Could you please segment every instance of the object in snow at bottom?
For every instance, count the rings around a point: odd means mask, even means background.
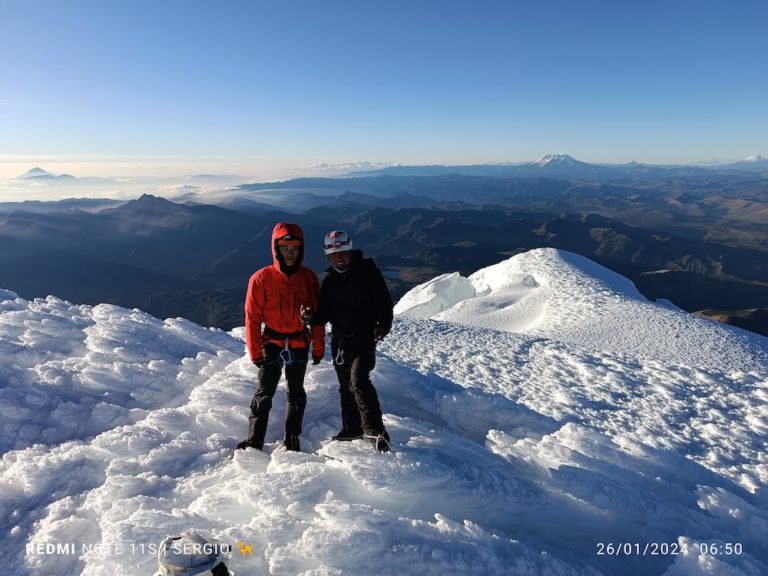
[[[190,530],[177,537],[168,536],[160,544],[158,548],[158,569],[154,576],[234,576],[227,568],[223,562],[223,558],[229,547],[213,539],[209,539],[197,532]]]

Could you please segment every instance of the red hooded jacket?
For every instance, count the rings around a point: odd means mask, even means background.
[[[274,263],[255,272],[250,279],[245,304],[246,326],[246,344],[252,361],[259,361],[263,359],[262,347],[268,343],[274,343],[282,347],[285,343],[285,338],[276,337],[273,333],[292,334],[300,333],[305,327],[300,317],[300,309],[302,305],[316,310],[318,305],[319,283],[316,274],[302,265],[304,253],[304,238],[302,229],[296,224],[288,223],[279,223],[273,228],[271,246]],[[284,273],[284,264],[279,257],[276,246],[277,240],[286,235],[292,235],[301,241],[299,256],[291,274]],[[325,351],[324,326],[313,326],[311,334],[313,358],[323,357]],[[308,346],[308,341],[302,334],[288,338],[290,348],[304,348]],[[266,329],[262,331],[262,322]]]

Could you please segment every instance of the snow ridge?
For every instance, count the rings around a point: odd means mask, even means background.
[[[448,280],[435,279],[428,294],[425,285],[417,286],[397,303],[396,313],[413,318],[429,318],[547,338],[577,345],[588,350],[604,350],[670,363],[751,372],[767,365],[766,338],[688,314],[672,307],[650,302],[643,297],[629,280],[579,255],[555,249],[540,249],[530,251],[476,272],[465,279],[455,274]],[[433,298],[441,303],[437,313],[429,298]],[[461,293],[454,288],[462,285]]]

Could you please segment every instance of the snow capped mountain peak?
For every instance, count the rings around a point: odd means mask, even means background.
[[[757,155],[752,155],[746,158],[744,162],[764,162],[768,161],[768,159],[764,156],[760,154],[755,154]]]
[[[55,175],[39,167],[35,167],[16,179],[19,180],[35,181],[37,183],[47,183],[49,182],[62,183],[76,182],[79,179],[67,174]]]
[[[540,166],[541,167],[553,165],[563,165],[574,164],[576,161],[572,157],[567,154],[548,154],[543,157],[537,160],[532,162],[531,164]]]
[[[53,177],[53,174],[39,167],[36,167],[30,170],[25,173],[19,177],[20,180],[33,178],[46,177]]]
[[[611,350],[616,353],[650,357],[669,362],[712,367],[729,366],[747,371],[768,360],[764,348],[752,342],[764,339],[756,335],[752,338],[741,331],[648,301],[642,296],[628,279],[581,256],[556,249],[537,249],[516,256],[463,278],[456,273],[439,277],[408,292],[397,304],[394,312],[412,318],[428,318],[552,339],[577,345],[585,349]]]

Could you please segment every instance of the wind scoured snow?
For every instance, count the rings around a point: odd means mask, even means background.
[[[476,291],[472,283],[469,279],[461,277],[459,272],[441,275],[409,291],[395,306],[394,313],[413,318],[423,318],[432,317],[466,299],[476,297]]]
[[[3,409],[12,413],[27,392],[38,399],[52,436],[46,436],[36,419],[27,441],[17,445],[13,427],[2,433],[4,455],[0,464],[0,558],[8,575],[151,575],[156,563],[154,548],[165,536],[196,528],[234,547],[228,566],[239,575],[352,575],[373,569],[382,574],[597,575],[768,574],[768,463],[764,452],[768,421],[768,366],[764,339],[752,340],[740,360],[754,369],[743,371],[726,364],[700,366],[657,359],[633,345],[625,350],[465,324],[399,317],[380,349],[374,376],[395,452],[382,456],[363,441],[327,443],[339,426],[338,383],[328,362],[308,369],[306,387],[309,398],[300,454],[274,451],[282,437],[285,396],[283,381],[275,398],[265,452],[248,450],[227,458],[246,431],[248,407],[255,388],[256,370],[245,357],[242,328],[227,335],[180,320],[160,321],[139,312],[108,306],[75,306],[52,298],[28,302],[12,296],[0,305],[0,344]],[[548,285],[542,269],[517,270],[509,283],[522,301]],[[84,407],[79,428],[54,409],[66,402]],[[85,416],[102,402],[118,414],[113,420]],[[486,296],[500,291],[501,280],[485,273]],[[736,347],[743,332],[725,330],[722,343]],[[548,326],[547,316],[520,315],[529,325]],[[73,544],[75,550],[46,553],[46,546]],[[583,272],[578,282],[605,284]],[[633,546],[629,553],[614,554],[618,544]],[[739,553],[724,554],[727,544],[739,544]],[[558,313],[548,307],[536,307],[536,314]],[[619,301],[632,305],[623,285]],[[690,338],[704,338],[709,332],[692,330]],[[29,418],[38,417],[28,402]]]
[[[6,290],[0,289],[0,302],[6,302],[4,301],[14,300],[18,298],[18,295],[14,292]]]
[[[439,302],[455,302],[451,307],[431,306],[425,295],[425,285],[416,286],[400,302],[411,302],[416,295],[420,296],[418,308],[407,310],[401,305],[400,311],[413,318],[428,318],[558,340],[587,349],[639,356],[661,362],[716,369],[728,368],[748,372],[766,365],[765,338],[686,313],[666,303],[658,304],[646,300],[628,279],[581,256],[556,249],[536,249],[473,273],[468,279],[476,292],[470,295],[459,278],[452,278],[433,298]],[[453,290],[453,286],[462,286],[462,290]]]
[[[161,321],[138,310],[128,311],[111,305],[75,306],[54,297],[27,302],[13,295],[0,303],[0,413],[3,418],[0,451],[23,448],[36,443],[52,444],[72,439],[91,437],[102,431],[146,417],[147,411],[186,402],[191,376],[185,373],[185,366],[199,354],[216,354],[223,350],[241,350],[225,333],[205,329],[182,319]]]

